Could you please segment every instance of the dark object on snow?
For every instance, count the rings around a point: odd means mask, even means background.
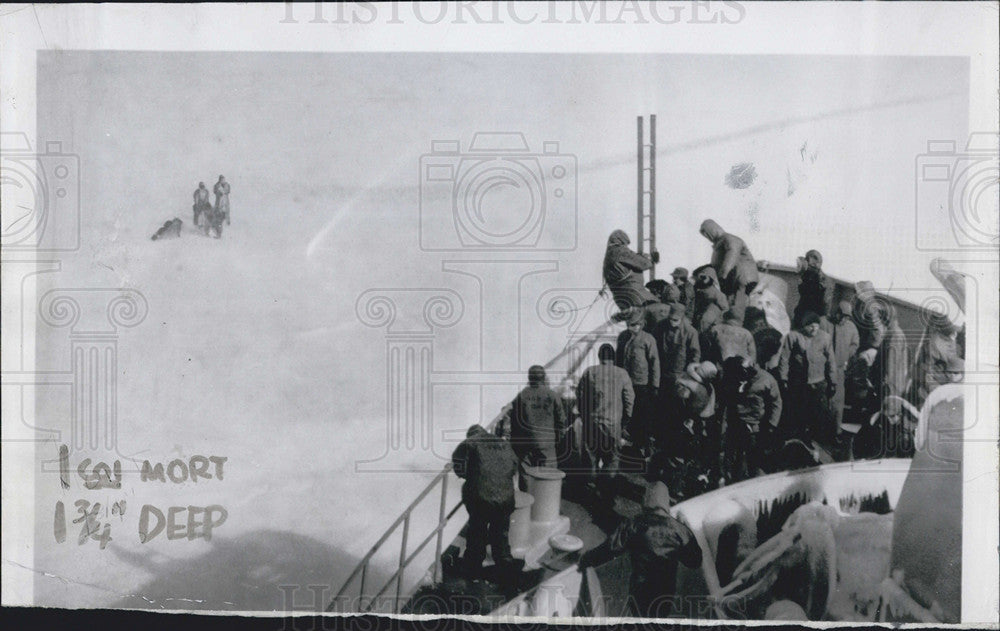
[[[175,217],[174,219],[166,221],[151,238],[152,241],[161,240],[167,238],[179,238],[183,221]]]

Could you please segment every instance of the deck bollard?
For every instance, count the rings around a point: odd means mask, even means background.
[[[534,501],[530,508],[531,522],[551,522],[557,520],[560,514],[561,492],[562,483],[565,473],[555,468],[541,467],[525,467],[524,470],[526,478],[528,491],[533,497]]]
[[[531,508],[535,501],[534,497],[526,492],[515,491],[515,508],[511,516],[511,523],[509,535],[509,539],[512,555],[516,558],[523,558],[532,541],[530,528],[531,516]]]

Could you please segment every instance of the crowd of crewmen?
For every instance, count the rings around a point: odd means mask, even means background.
[[[823,272],[823,257],[812,249],[799,261],[799,301],[792,312],[791,329],[785,336],[768,323],[766,313],[750,299],[760,279],[757,263],[744,240],[723,230],[715,221],[705,220],[699,231],[712,245],[711,261],[690,273],[684,268],[674,269],[671,282],[660,280],[644,283],[643,272],[652,267],[654,257],[631,252],[627,235],[619,230],[610,235],[603,265],[604,279],[628,327],[618,338],[613,362],[597,376],[581,378],[576,402],[583,422],[584,441],[599,466],[612,476],[618,464],[599,444],[604,434],[621,435],[642,454],[648,473],[668,478],[671,490],[681,498],[781,468],[805,464],[823,447],[834,457],[849,457],[852,448],[843,431],[844,422],[863,426],[853,447],[855,457],[911,455],[906,430],[916,419],[913,413],[937,385],[961,380],[964,369],[964,335],[946,316],[930,313],[914,362],[910,362],[908,345],[891,304],[878,296],[870,282],[858,282],[856,295],[831,307],[832,284]],[[605,399],[621,400],[620,408],[609,410]],[[602,348],[602,358],[612,352]]]
[[[825,446],[836,456],[851,457],[841,432],[845,422],[863,426],[852,444],[854,457],[908,456],[913,444],[905,438],[916,420],[913,413],[937,385],[962,380],[965,336],[946,316],[930,315],[913,363],[909,359],[909,349],[891,304],[877,296],[870,282],[857,283],[855,296],[829,307],[832,286],[822,270],[823,256],[813,249],[800,259],[798,298],[786,336],[769,324],[764,310],[750,302],[759,280],[758,265],[744,240],[706,219],[699,232],[712,243],[711,261],[693,270],[674,269],[671,282],[657,280],[646,283],[643,274],[659,258],[630,251],[628,235],[618,229],[609,236],[603,266],[604,280],[628,328],[618,336],[617,345],[605,344],[598,349],[599,364],[586,368],[575,387],[579,437],[595,508],[606,507],[615,500],[618,474],[630,468],[667,488],[673,502],[764,473],[816,463],[817,445]],[[566,436],[571,426],[572,406],[548,384],[543,366],[530,367],[527,386],[514,399],[499,437],[473,427],[454,458],[456,472],[467,480],[462,492],[470,517],[468,560],[476,568],[482,563],[488,534],[498,564],[511,556],[505,538],[514,499],[511,477],[520,465],[569,468]],[[683,532],[662,514],[652,521],[672,532]],[[686,533],[676,545],[690,544]]]

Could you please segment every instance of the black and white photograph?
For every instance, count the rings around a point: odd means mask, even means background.
[[[783,3],[675,2],[278,3],[253,5],[9,5],[0,10],[3,42],[2,198],[3,606],[286,615],[433,617],[612,624],[630,620],[998,625],[998,291],[1000,284],[997,3]]]

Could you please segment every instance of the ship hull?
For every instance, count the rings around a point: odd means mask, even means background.
[[[865,611],[852,612],[844,603],[831,603],[830,617],[837,619],[872,620],[878,597],[878,587],[887,572],[892,527],[891,514],[899,499],[910,465],[910,459],[885,459],[872,461],[830,464],[798,471],[777,473],[749,480],[713,491],[680,503],[669,509],[671,513],[690,527],[703,551],[703,563],[697,568],[678,567],[676,597],[670,598],[658,616],[712,619],[743,618],[752,613],[725,600],[719,571],[725,546],[719,544],[726,530],[748,513],[753,519],[758,544],[776,533],[795,509],[809,502],[819,502],[835,508],[849,520],[855,516],[861,521],[870,521],[868,534],[866,555],[879,554],[879,567],[869,573],[867,584],[858,585],[854,568],[835,568],[840,575],[850,575],[853,602],[868,602]],[[616,618],[629,615],[622,586],[621,559],[598,571],[583,572],[576,566],[568,568],[494,610],[493,616],[579,616]],[[859,560],[840,553],[836,562],[842,564],[855,563]]]

